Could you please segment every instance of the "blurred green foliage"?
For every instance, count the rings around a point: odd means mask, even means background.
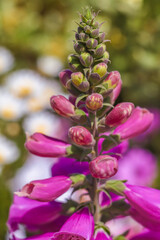
[[[107,34],[107,38],[111,40],[111,43],[107,43],[108,50],[110,54],[111,63],[108,71],[117,70],[121,72],[123,83],[123,89],[119,100],[132,101],[137,105],[152,107],[160,107],[160,96],[159,92],[160,86],[160,14],[160,1],[154,0],[83,0],[79,1],[69,0],[13,0],[0,0],[0,44],[11,50],[16,60],[15,69],[21,67],[36,69],[36,61],[39,56],[46,54],[57,56],[66,64],[66,59],[68,54],[73,51],[73,46],[74,32],[72,31],[76,26],[75,20],[79,18],[77,12],[82,10],[84,6],[92,6],[95,11],[101,10],[97,20],[104,22],[102,28]],[[11,202],[11,196],[5,182],[9,179],[14,176],[16,169],[20,167],[23,163],[25,158],[25,154],[23,146],[24,142],[24,134],[21,129],[17,138],[11,137],[19,146],[22,152],[20,158],[15,162],[4,168],[3,173],[0,179],[0,214],[1,218],[0,233],[0,239],[4,239],[6,231],[5,224],[7,218],[9,205]],[[160,139],[156,136],[148,146],[153,152],[160,156],[159,143]],[[6,129],[5,126],[9,123],[0,122],[1,129]],[[7,136],[7,132],[3,133]]]

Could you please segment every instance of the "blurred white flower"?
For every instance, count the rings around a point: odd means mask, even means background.
[[[0,136],[0,166],[6,164],[14,162],[19,156],[19,150],[15,143],[10,140],[9,140],[5,137],[1,135]]]
[[[33,96],[27,99],[27,104],[28,112],[36,112],[44,109],[49,107],[50,109],[50,98],[52,95],[63,94],[62,91],[61,87],[59,83],[55,81],[51,81],[47,79],[45,79],[45,84],[43,88]]]
[[[60,59],[54,56],[43,56],[39,58],[38,57],[37,64],[37,65],[40,71],[44,73],[49,76],[58,76],[59,72],[62,70],[63,66],[63,65]]]
[[[8,92],[7,92],[5,88],[2,87],[0,90],[0,118],[7,120],[15,120],[21,118],[26,112],[26,105],[24,101],[16,98]]]
[[[12,180],[10,183],[10,186],[14,192],[20,189],[26,184],[33,180],[43,179],[51,177],[51,167],[53,164],[54,159],[43,158],[31,155],[30,154],[24,165],[17,171],[16,175]]]
[[[13,67],[14,63],[14,58],[10,51],[4,47],[1,46],[0,49],[0,74],[6,73],[7,72]]]
[[[60,122],[58,118],[53,114],[46,112],[39,112],[41,113],[36,113],[32,114],[26,118],[25,119],[23,123],[23,126],[24,130],[30,134],[34,133],[35,132],[39,132],[48,135],[53,136],[54,133],[54,136],[56,132],[60,127]]]
[[[6,79],[6,86],[11,92],[13,94],[17,97],[24,98],[33,96],[37,94],[43,90],[45,86],[45,82],[44,78],[39,75],[38,73],[32,70],[28,69],[21,69],[23,70],[18,70],[9,75]]]

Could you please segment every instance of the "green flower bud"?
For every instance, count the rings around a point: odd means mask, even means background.
[[[85,33],[90,34],[91,33],[91,29],[88,25],[84,27],[84,29]]]
[[[84,77],[83,73],[79,72],[74,72],[76,73],[72,73],[71,75],[72,83],[75,85],[73,86],[78,86],[84,81]]]
[[[92,24],[93,28],[98,28],[99,27],[99,23],[97,21]]]
[[[80,54],[85,51],[85,46],[82,44],[77,42],[74,44],[74,48],[77,53]]]
[[[90,38],[91,39],[87,40],[86,45],[87,48],[96,48],[97,44],[98,46],[98,41],[96,39]]]
[[[94,51],[94,56],[97,58],[101,58],[105,52],[106,48],[106,45],[104,44],[99,44],[96,48],[95,53]]]
[[[99,34],[98,38],[98,42],[101,43],[104,41],[105,37],[105,33],[104,32],[100,34]]]
[[[80,56],[80,60],[81,64],[85,67],[90,67],[92,65],[93,61],[93,57],[88,53],[82,53]]]
[[[99,34],[99,29],[95,29],[91,31],[90,36],[94,38],[97,38]]]
[[[95,65],[93,69],[93,73],[97,73],[101,78],[107,73],[107,65],[104,63],[100,63],[96,65]]]
[[[86,41],[89,39],[89,36],[86,34],[82,32],[79,34],[79,40]]]
[[[98,83],[101,79],[98,73],[91,73],[89,77],[89,81],[94,85],[98,84]]]
[[[76,97],[80,95],[81,93],[78,89],[73,86],[71,78],[67,83],[66,85],[66,89],[74,96],[76,96]]]
[[[84,70],[83,69],[83,68],[80,63],[79,58],[72,54],[68,56],[68,63],[70,68],[73,72],[78,71]]]

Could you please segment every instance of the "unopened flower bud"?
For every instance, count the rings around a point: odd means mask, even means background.
[[[92,24],[93,28],[98,28],[99,27],[99,23],[97,21]]]
[[[89,148],[93,146],[95,143],[95,141],[91,133],[85,128],[81,126],[74,126],[76,127],[71,127],[68,134],[72,141],[75,145],[80,146],[87,148],[89,147]]]
[[[82,27],[78,27],[78,33],[79,33],[83,32],[83,28]]]
[[[66,87],[67,82],[71,77],[72,71],[68,69],[66,69],[62,71],[59,73],[59,76],[60,80],[64,87]]]
[[[90,67],[92,65],[93,61],[93,57],[88,53],[82,53],[80,56],[80,60],[81,64],[85,67]]]
[[[98,46],[98,41],[96,39],[90,38],[91,39],[87,40],[86,44],[87,48],[96,48],[97,44]]]
[[[86,34],[82,32],[79,34],[79,40],[86,41],[89,39],[89,36]]]
[[[57,198],[63,194],[71,187],[72,181],[69,177],[65,176],[56,176],[47,179],[39,180],[32,181],[24,186],[23,187],[21,191],[14,193],[17,195],[21,197],[26,197],[39,201],[47,202],[55,200]]]
[[[134,108],[134,104],[129,102],[125,102],[121,103],[115,106],[115,107],[107,116],[105,122],[106,125],[110,127],[114,127],[119,125],[127,121],[127,120],[130,116]]]
[[[103,82],[103,83],[107,83],[108,85],[108,89],[112,89],[116,88],[116,87],[118,84],[121,78],[120,73],[117,71],[112,71]]]
[[[88,25],[84,27],[84,29],[85,33],[90,34],[91,32],[91,27],[89,27]]]
[[[93,71],[93,73],[97,73],[102,79],[103,75],[104,77],[107,72],[107,65],[106,64],[102,62],[103,63],[100,63],[94,66]]]
[[[60,115],[64,117],[70,117],[74,115],[75,113],[75,108],[73,104],[67,99],[63,96],[62,95],[58,95],[56,96],[52,96],[50,99],[50,103],[53,110]]]
[[[70,68],[73,72],[78,71],[84,70],[83,69],[83,68],[80,63],[79,58],[72,54],[68,56],[68,63]]]
[[[85,51],[85,48],[83,44],[75,42],[77,43],[74,44],[74,48],[77,53],[80,54]]]
[[[89,81],[94,85],[98,84],[98,83],[101,79],[101,78],[98,73],[91,73],[89,77]]]
[[[92,176],[96,178],[105,179],[107,179],[113,176],[117,173],[118,167],[118,162],[116,158],[108,155],[100,155],[89,163],[89,168]]]
[[[94,38],[97,38],[99,34],[99,29],[95,29],[91,31],[90,36]]]
[[[94,94],[89,95],[86,100],[86,105],[89,110],[95,111],[101,108],[102,108],[103,104],[103,99],[102,95],[97,93],[92,93]]]
[[[109,54],[106,50],[102,57],[103,58],[103,62],[107,64],[109,60]]]
[[[106,50],[106,45],[104,44],[99,44],[96,48],[95,53],[94,51],[94,56],[97,58],[101,58],[105,52]]]
[[[76,73],[72,73],[71,76],[72,81],[75,86],[79,86],[84,80],[84,76],[83,73],[79,72],[74,72]]]
[[[67,82],[66,87],[66,88],[73,96],[77,96],[76,97],[80,95],[81,93],[73,84],[71,79]]]
[[[104,33],[100,33],[98,37],[98,42],[101,43],[104,41],[105,37],[105,33],[103,32]]]

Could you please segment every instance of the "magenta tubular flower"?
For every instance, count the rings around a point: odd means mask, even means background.
[[[124,190],[124,194],[127,200],[131,206],[132,207],[130,211],[131,216],[133,217],[143,225],[148,228],[155,231],[159,231],[160,233],[160,227],[159,229],[160,223],[160,190],[155,189],[151,188],[133,185],[130,185],[126,184],[126,189]]]
[[[61,82],[64,87],[66,87],[67,81],[71,79],[71,77],[72,71],[68,69],[67,69],[63,70],[63,71],[59,73],[59,77]]]
[[[49,201],[53,201],[64,193],[71,187],[72,181],[69,177],[63,176],[55,176],[57,177],[47,178],[49,179],[38,180],[32,181],[24,186],[20,192],[16,192],[16,193],[18,196],[27,197],[35,200],[47,202]]]
[[[10,237],[10,240],[50,240],[53,235],[53,234],[54,233],[50,232],[48,233],[47,233],[39,235],[34,235],[36,236],[26,238],[20,239],[13,235],[14,236]]]
[[[34,200],[29,199],[24,197],[19,197],[15,195],[14,197],[14,201],[10,208],[8,222],[7,220],[7,225],[10,232],[13,232],[17,230],[19,224],[23,224],[31,231],[36,230],[40,230],[43,225],[46,225],[52,222],[60,217],[62,209],[61,203],[55,202],[56,201],[50,202],[42,202]]]
[[[106,232],[101,228],[97,230],[94,235],[94,240],[112,240],[112,238],[106,233],[108,232]]]
[[[52,176],[56,176],[61,175],[68,176],[72,174],[78,173],[82,174],[87,175],[90,173],[89,170],[89,163],[87,162],[81,162],[75,161],[77,160],[72,158],[68,158],[62,157],[64,158],[60,158],[54,165],[53,163],[52,172]]]
[[[95,141],[91,133],[85,128],[81,126],[74,126],[76,127],[71,127],[69,130],[68,134],[73,143],[78,146],[88,147],[92,147],[95,143]]]
[[[134,148],[130,150],[122,157],[120,161],[119,168],[117,173],[114,177],[114,179],[120,180],[121,179],[126,179],[127,183],[136,185],[145,186],[150,186],[153,182],[155,179],[157,175],[157,160],[155,156],[149,151],[144,149],[138,148]]]
[[[122,102],[124,103],[120,103],[117,105],[115,107],[106,117],[105,122],[107,126],[111,127],[115,127],[127,121],[127,120],[130,116],[134,108],[134,104],[129,102]]]
[[[146,109],[138,107],[136,107],[133,111],[131,115],[127,121],[121,125],[116,128],[113,133],[113,134],[118,135],[120,135],[120,139],[123,140],[132,138],[139,135],[140,134],[147,130],[150,126],[153,120],[153,114],[151,113]]]
[[[62,95],[58,95],[56,96],[52,96],[50,99],[50,103],[52,108],[55,112],[61,116],[69,118],[70,117],[74,115],[75,113],[75,108],[73,104],[67,99],[63,96]]]
[[[130,240],[160,240],[160,233],[158,232],[150,231],[146,231],[144,232],[139,234],[131,238]]]
[[[25,146],[31,153],[41,157],[59,157],[67,155],[67,147],[71,146],[71,145],[65,142],[58,139],[53,138],[40,133],[34,133],[33,135],[29,136],[25,144]]]
[[[81,240],[91,240],[94,230],[94,221],[93,217],[89,211],[90,210],[86,207],[85,207],[72,215],[65,223],[60,230],[60,231],[53,234],[52,240],[68,240],[72,239]]]
[[[116,158],[108,155],[101,155],[91,161],[89,164],[89,168],[91,173],[93,177],[103,179],[107,179],[115,175],[118,169],[118,162]]]

